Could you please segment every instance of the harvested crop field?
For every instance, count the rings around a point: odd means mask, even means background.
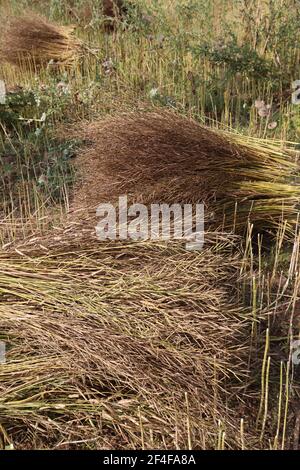
[[[0,16],[6,23],[0,35],[0,450],[84,450],[111,451],[300,450],[300,410],[299,183],[299,110],[293,87],[300,56],[290,40],[298,25],[291,16],[294,0],[254,2],[251,9],[247,2],[147,1],[97,2],[93,0],[36,2],[5,0],[0,4]]]
[[[1,326],[11,343],[9,371],[2,370],[1,393],[6,405],[1,414],[6,429],[18,438],[17,445],[26,447],[34,440],[40,448],[50,439],[54,447],[63,447],[67,442],[86,440],[98,447],[136,448],[142,446],[142,437],[151,439],[155,447],[186,447],[191,439],[193,446],[211,448],[215,445],[217,422],[222,421],[232,446],[239,445],[235,419],[229,404],[243,408],[243,381],[248,375],[245,351],[247,343],[247,319],[232,287],[237,281],[239,270],[238,256],[224,256],[213,247],[208,247],[197,256],[188,256],[180,246],[167,247],[148,244],[137,246],[124,245],[90,246],[86,245],[69,254],[50,251],[47,255],[25,260],[19,257],[1,261],[1,288],[6,290],[1,303]],[[35,396],[34,403],[25,399],[29,396]]]

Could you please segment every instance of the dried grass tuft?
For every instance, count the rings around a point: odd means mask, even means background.
[[[248,330],[245,312],[234,299],[240,263],[237,257],[230,255],[230,246],[226,253],[227,242],[207,246],[205,250],[196,254],[187,252],[178,244],[162,245],[158,243],[124,244],[97,243],[87,239],[85,245],[60,252],[59,243],[44,256],[27,257],[14,253],[0,255],[0,322],[1,338],[9,344],[7,363],[0,367],[0,418],[7,435],[17,448],[79,448],[83,447],[124,449],[147,448],[216,448],[220,425],[226,432],[226,448],[240,448],[238,426],[232,406],[245,411],[239,395],[247,375],[244,347]]]
[[[33,13],[27,13],[23,16],[9,18],[6,26],[1,34],[0,53],[0,60],[8,62],[14,65],[23,67],[32,66],[38,67],[53,62],[54,64],[68,66],[74,64],[83,51],[83,43],[74,36],[74,26],[62,26],[51,23],[43,17]]]
[[[194,203],[203,201],[216,224],[222,224],[225,215],[225,229],[235,227],[238,232],[243,231],[247,225],[248,219],[259,232],[276,228],[285,219],[291,232],[296,224],[299,211],[300,190],[299,181],[299,167],[296,161],[296,153],[291,149],[283,149],[281,144],[254,139],[201,126],[196,122],[169,112],[152,112],[141,114],[129,114],[83,125],[82,136],[88,145],[78,158],[78,164],[81,181],[75,192],[74,208],[88,210],[103,202],[115,202],[119,195],[127,194],[131,202],[156,203]]]

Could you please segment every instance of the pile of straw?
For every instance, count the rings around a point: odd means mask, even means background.
[[[51,23],[46,19],[33,13],[28,13],[23,16],[17,17],[11,17],[1,34],[0,51],[0,60],[19,66],[37,66],[46,65],[50,62],[55,64],[67,66],[74,64],[82,52],[83,46],[82,42],[73,35],[74,26],[61,26]]]
[[[257,436],[254,421],[258,413],[257,369],[249,371],[249,351],[254,352],[250,333],[253,316],[241,303],[238,291],[242,261],[242,257],[232,245],[233,235],[206,233],[206,246],[201,252],[187,252],[180,242],[99,242],[95,235],[95,209],[101,202],[117,202],[119,195],[128,194],[129,202],[188,203],[204,201],[209,213],[214,212],[215,225],[221,225],[225,211],[238,231],[244,230],[248,217],[258,229],[277,227],[283,215],[291,230],[297,220],[297,207],[300,189],[297,185],[297,167],[293,152],[283,152],[275,143],[269,144],[210,129],[184,118],[166,112],[125,115],[82,126],[82,137],[86,139],[86,146],[78,158],[81,180],[76,189],[68,223],[43,238],[36,237],[0,254],[0,322],[1,340],[7,344],[6,363],[0,367],[0,412],[2,444],[23,448],[187,449],[243,448],[245,444],[252,449],[268,447],[268,435]],[[244,420],[241,432],[240,417]]]
[[[17,448],[104,448],[108,449],[165,448],[240,448],[239,421],[232,407],[237,407],[246,419],[245,436],[252,425],[252,416],[246,417],[245,407],[239,398],[247,375],[244,348],[248,331],[244,311],[234,299],[240,264],[237,257],[230,255],[229,241],[213,244],[197,254],[186,252],[179,244],[165,245],[150,243],[132,244],[108,243],[100,244],[88,239],[77,250],[71,246],[62,253],[59,245],[44,255],[26,257],[12,252],[0,255],[0,324],[1,338],[8,346],[7,361],[0,369],[0,417],[6,445],[12,444]]]
[[[117,117],[112,117],[83,126],[82,136],[89,144],[77,159],[81,182],[75,193],[74,206],[76,210],[81,208],[92,212],[99,203],[116,201],[119,195],[127,194],[131,202],[154,203],[188,203],[205,202],[207,209],[207,213],[217,226],[224,223],[226,229],[234,228],[239,232],[243,232],[249,220],[258,231],[275,230],[285,220],[287,224],[287,232],[292,231],[297,222],[300,201],[299,166],[296,161],[296,153],[291,149],[282,150],[282,145],[273,141],[268,142],[208,128],[200,125],[196,122],[169,112],[152,112],[141,114],[129,114]]]

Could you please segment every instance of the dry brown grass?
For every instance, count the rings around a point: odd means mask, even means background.
[[[224,203],[246,208],[253,203],[252,220],[260,226],[272,227],[278,224],[283,201],[289,210],[285,214],[291,227],[295,221],[297,190],[294,177],[297,167],[291,154],[282,153],[276,146],[250,145],[239,137],[201,127],[196,123],[169,113],[129,114],[82,126],[81,137],[86,138],[86,147],[78,159],[81,181],[74,193],[74,202],[66,225],[43,237],[35,237],[0,253],[0,338],[8,344],[7,362],[0,369],[0,414],[3,445],[13,444],[16,448],[183,449],[243,448],[267,448],[274,441],[273,405],[271,395],[278,393],[277,385],[261,389],[260,341],[253,341],[258,316],[270,317],[281,304],[281,296],[277,294],[274,308],[271,293],[266,294],[272,305],[266,309],[253,307],[251,312],[242,305],[240,276],[246,261],[233,243],[235,236],[206,233],[206,245],[204,251],[189,253],[180,243],[146,242],[100,242],[95,239],[94,208],[101,202],[115,202],[120,194],[128,194],[130,201],[179,203],[204,201],[222,219]],[[236,211],[236,226],[244,229],[246,214]],[[290,304],[293,296],[284,289],[284,302]],[[263,421],[263,431],[255,426],[256,417]],[[242,435],[240,431],[240,418],[244,418]],[[257,362],[252,370],[252,354]],[[270,393],[270,403],[265,398]],[[263,214],[257,208],[264,207]]]
[[[247,436],[253,418],[240,397],[247,371],[244,346],[248,342],[245,312],[237,302],[235,292],[240,266],[239,257],[231,255],[230,239],[219,244],[208,244],[204,252],[188,253],[178,244],[143,243],[139,244],[99,243],[86,238],[85,243],[61,252],[59,243],[45,255],[25,256],[13,252],[0,255],[0,319],[1,337],[10,344],[6,364],[0,370],[0,418],[7,435],[17,448],[65,448],[90,446],[94,448],[218,448],[218,435],[226,431],[225,447],[240,448],[238,411],[246,418],[245,431]]]
[[[73,35],[74,26],[61,26],[50,22],[46,19],[34,13],[27,13],[23,16],[9,18],[4,29],[1,33],[0,54],[0,59],[14,65],[21,66],[31,66],[38,67],[42,65],[47,65],[50,61],[55,64],[68,66],[74,63],[82,53],[83,43]]]
[[[207,207],[207,213],[218,227],[222,222],[226,213],[225,228],[235,227],[238,232],[244,231],[249,219],[256,229],[265,231],[278,226],[282,220],[287,220],[287,224],[291,231],[297,222],[298,208],[300,193],[297,174],[298,170],[294,152],[285,151],[273,142],[248,141],[247,138],[210,129],[188,119],[169,112],[141,113],[135,113],[109,118],[83,126],[81,136],[87,143],[87,147],[80,155],[77,161],[81,180],[74,194],[74,209],[94,213],[97,205],[103,202],[116,202],[119,195],[128,194],[129,202],[156,203],[191,203],[204,202]]]
[[[94,209],[101,202],[116,201],[120,194],[128,194],[131,201],[154,202],[197,202],[204,199],[210,208],[241,195],[242,184],[250,185],[250,201],[260,180],[264,188],[281,181],[296,170],[291,156],[282,154],[274,147],[250,147],[247,143],[169,113],[152,113],[143,115],[128,115],[82,126],[82,133],[87,145],[77,162],[83,178],[74,194],[73,207],[66,224],[43,237],[38,236],[7,249],[0,254],[0,339],[8,344],[7,362],[0,369],[0,415],[3,446],[12,444],[17,448],[173,449],[223,449],[266,448],[273,443],[275,432],[272,417],[276,410],[277,383],[262,389],[260,374],[269,383],[261,369],[261,342],[253,335],[259,317],[272,317],[282,304],[278,291],[274,308],[270,291],[266,295],[272,304],[266,308],[245,308],[242,301],[240,272],[245,278],[245,260],[237,248],[236,237],[206,232],[205,250],[198,252],[187,252],[181,242],[98,242],[95,235]],[[278,222],[279,213],[268,220],[265,213],[261,222],[270,226]],[[285,288],[282,302],[290,303],[294,294],[288,294]],[[294,202],[284,191],[279,196],[286,199],[292,209]],[[264,202],[272,206],[275,202],[266,191]],[[290,423],[287,434],[282,446],[290,444]],[[242,435],[240,429],[240,418],[244,419]],[[266,401],[265,393],[270,393],[270,402]],[[248,179],[256,173],[256,182]]]

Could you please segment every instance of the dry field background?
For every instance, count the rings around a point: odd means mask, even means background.
[[[6,346],[6,361],[0,365],[0,448],[8,449],[298,449],[300,429],[299,368],[293,361],[293,342],[299,338],[300,316],[299,279],[299,143],[300,107],[292,104],[292,81],[299,79],[299,13],[296,0],[232,1],[172,0],[131,0],[111,18],[106,17],[99,0],[1,1],[0,16],[4,26],[0,34],[0,79],[5,83],[5,93],[0,90],[0,339]],[[97,203],[113,200],[126,191],[134,201],[191,202],[206,200],[208,215],[205,250],[190,254],[180,242],[98,242],[94,232],[94,210]]]

